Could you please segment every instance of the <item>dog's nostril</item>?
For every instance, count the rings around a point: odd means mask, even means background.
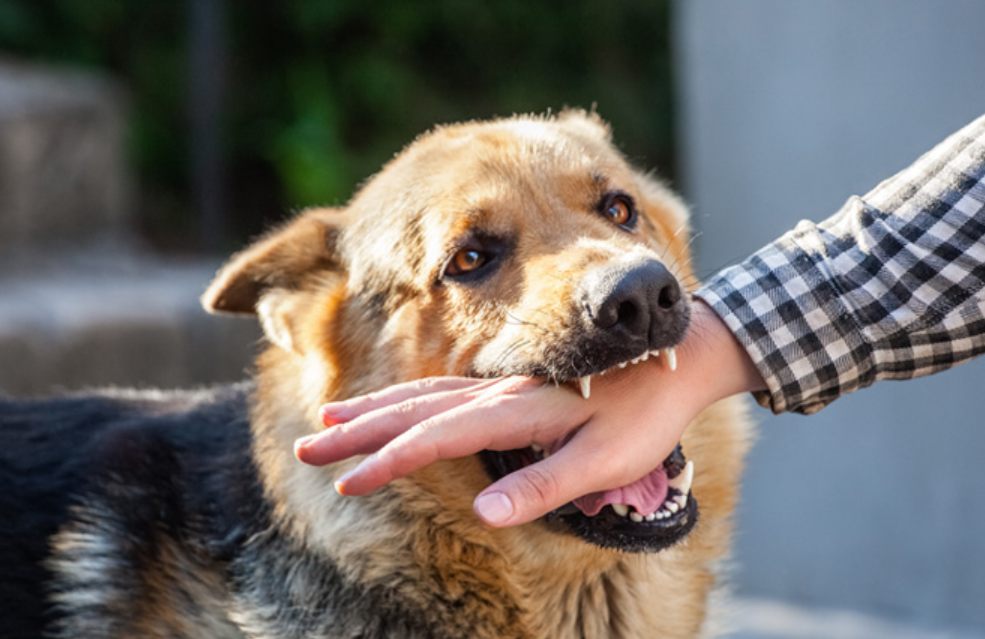
[[[664,310],[669,310],[681,300],[681,291],[676,282],[670,282],[670,283],[661,288],[659,292],[657,302],[659,307]]]
[[[636,303],[632,300],[627,300],[620,303],[617,309],[617,316],[616,323],[625,326],[630,326],[634,325],[640,313],[640,310]]]

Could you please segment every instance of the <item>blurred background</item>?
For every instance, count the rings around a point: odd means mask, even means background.
[[[620,146],[636,164],[658,170],[693,206],[699,272],[707,274],[751,252],[803,218],[820,219],[906,165],[949,133],[985,112],[985,4],[977,0],[647,0],[477,3],[334,0],[330,2],[250,3],[228,1],[0,0],[0,391],[23,396],[94,385],[183,386],[238,379],[247,374],[259,335],[253,321],[207,317],[196,300],[224,256],[302,206],[344,203],[355,187],[415,136],[437,123],[577,106],[595,109],[612,124]],[[733,637],[985,637],[985,501],[978,488],[985,483],[985,433],[975,397],[985,385],[985,362],[978,361],[929,379],[882,386],[841,400],[812,418],[757,414],[761,435],[750,461],[738,525],[734,576]]]

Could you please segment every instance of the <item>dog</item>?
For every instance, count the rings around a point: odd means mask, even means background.
[[[526,116],[438,127],[414,141],[363,186],[345,207],[309,209],[229,260],[202,297],[209,312],[258,315],[267,341],[251,381],[202,391],[105,391],[40,400],[7,400],[0,406],[0,511],[0,634],[4,637],[305,638],[685,638],[710,633],[706,612],[729,549],[732,514],[750,430],[741,400],[728,399],[707,409],[689,426],[678,449],[652,475],[661,492],[643,513],[622,504],[568,505],[532,523],[508,529],[488,529],[473,516],[471,501],[489,482],[542,456],[531,448],[436,462],[363,498],[343,498],[332,486],[358,459],[319,468],[298,463],[291,452],[295,439],[319,430],[318,406],[417,378],[445,375],[488,377],[530,375],[588,394],[592,376],[631,366],[670,366],[688,325],[690,272],[687,208],[661,181],[632,167],[613,144],[609,127],[594,113],[569,109],[557,115]]]

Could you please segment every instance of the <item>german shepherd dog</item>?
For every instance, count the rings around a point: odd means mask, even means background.
[[[685,207],[659,181],[632,168],[611,142],[609,128],[594,114],[567,110],[556,116],[531,116],[440,127],[414,141],[340,209],[309,209],[230,260],[202,297],[208,311],[258,315],[267,339],[252,382],[191,392],[112,391],[0,403],[0,633],[3,637],[152,638],[684,638],[708,633],[705,612],[730,541],[730,523],[749,431],[741,404],[728,399],[711,407],[690,425],[679,448],[647,478],[648,506],[602,503],[570,505],[532,523],[508,529],[488,529],[472,514],[471,499],[494,478],[536,460],[542,452],[524,449],[436,462],[361,499],[341,497],[333,482],[359,460],[318,468],[299,463],[291,453],[295,439],[319,430],[319,405],[427,376],[539,376],[577,392],[591,377],[656,355],[665,367],[688,324],[690,271]]]

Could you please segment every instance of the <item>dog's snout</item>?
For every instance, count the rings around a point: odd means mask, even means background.
[[[618,338],[643,344],[650,348],[664,347],[679,340],[686,325],[686,311],[684,307],[682,290],[676,279],[664,265],[653,259],[638,263],[596,269],[587,276],[583,287],[586,312],[595,327]]]

